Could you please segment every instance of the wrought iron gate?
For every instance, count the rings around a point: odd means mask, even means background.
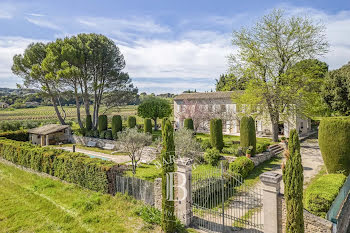
[[[206,170],[205,172],[198,174],[194,173],[192,176],[192,194],[193,222],[197,227],[210,232],[263,232],[262,199],[262,190],[258,187],[251,188],[245,185],[241,176],[225,171],[221,164],[221,168]]]

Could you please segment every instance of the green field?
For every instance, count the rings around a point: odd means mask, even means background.
[[[136,209],[142,205],[141,203],[125,196],[120,195],[112,196],[91,191],[72,184],[68,184],[60,181],[42,177],[2,163],[0,161],[0,232],[160,232],[159,227],[147,224],[135,214]]]

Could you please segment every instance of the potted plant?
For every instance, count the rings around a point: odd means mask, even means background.
[[[284,137],[281,137],[281,142],[285,143],[286,141],[286,137],[282,136]]]
[[[246,151],[246,157],[249,158],[251,157],[252,148],[251,150],[250,146]]]

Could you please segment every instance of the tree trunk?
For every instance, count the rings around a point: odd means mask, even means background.
[[[80,107],[79,97],[78,94],[76,84],[75,86],[75,98],[76,104],[77,116],[77,120],[80,127],[82,129],[84,128],[83,124],[81,120]]]
[[[274,142],[278,142],[279,126],[278,128],[279,120],[279,114],[277,113],[273,114],[270,114],[271,121],[272,127],[272,139]]]
[[[53,104],[54,109],[59,120],[62,125],[66,125],[66,124],[59,111],[58,108],[55,97],[53,96],[51,96],[51,100]]]
[[[154,121],[154,131],[157,131],[158,129],[157,122],[157,118],[153,119]]]

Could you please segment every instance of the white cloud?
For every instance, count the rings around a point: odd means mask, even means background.
[[[27,15],[37,17],[43,17],[46,15],[35,13],[27,13]]]
[[[14,14],[16,9],[15,6],[12,5],[8,3],[0,3],[0,19],[9,19],[13,18]]]
[[[33,42],[37,42],[36,40],[27,38],[19,37],[0,37],[0,86],[3,87],[10,87],[14,88],[16,86],[16,82],[21,84],[21,80],[20,78],[13,75],[11,69],[12,63],[12,59],[15,54],[19,54],[24,52],[25,48],[31,43]]]
[[[60,26],[59,26],[52,22],[46,19],[42,18],[31,18],[27,17],[26,20],[31,23],[37,25],[37,26],[51,29],[56,30],[61,30]]]

